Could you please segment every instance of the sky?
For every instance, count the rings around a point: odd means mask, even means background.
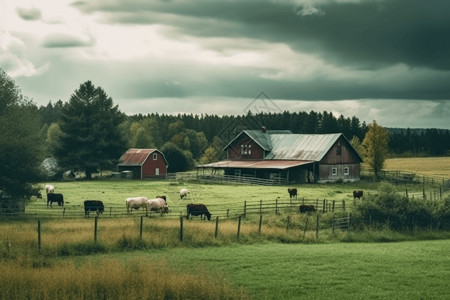
[[[142,113],[242,115],[248,112],[317,111],[332,112],[335,116],[356,117],[367,123],[374,121],[385,127],[418,128],[450,128],[450,0],[224,0],[220,1],[200,0],[0,0],[0,66],[16,83],[24,94],[40,106],[59,100],[66,102],[78,87],[87,80],[104,89],[121,111],[130,114]]]

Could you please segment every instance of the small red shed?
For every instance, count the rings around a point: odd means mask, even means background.
[[[131,148],[123,154],[119,160],[118,167],[118,171],[121,173],[125,171],[132,171],[133,175],[133,179],[158,178],[166,178],[168,165],[167,161],[162,152],[156,149],[145,149]]]

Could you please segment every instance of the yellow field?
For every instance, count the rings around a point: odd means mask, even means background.
[[[426,157],[422,158],[394,158],[386,160],[384,170],[397,170],[411,172],[424,175],[431,176],[439,176],[447,178],[450,178],[450,157]]]

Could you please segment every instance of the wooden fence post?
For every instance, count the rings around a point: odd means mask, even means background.
[[[237,238],[241,237],[240,236],[240,232],[241,222],[241,217],[240,215],[238,221],[238,225]]]
[[[143,226],[143,216],[141,216],[140,219],[140,235],[139,233],[140,240],[142,240]]]
[[[218,234],[218,228],[219,222],[219,218],[217,215],[216,219],[215,234],[215,238],[217,238]]]
[[[183,218],[184,217],[180,216],[180,232],[179,234],[180,242],[184,241],[183,240]]]
[[[406,189],[406,198],[410,198],[408,196],[408,189]]]
[[[94,242],[97,243],[98,231],[98,216],[95,216],[94,227]]]
[[[227,209],[227,218],[229,218],[229,211],[231,210]]]
[[[290,226],[290,216],[287,216],[287,220],[286,231],[288,231]]]
[[[333,200],[332,205],[332,211],[334,214],[335,208],[335,200]]]
[[[112,207],[110,207],[110,219],[112,216]]]
[[[66,208],[64,206],[63,211],[63,216],[62,214],[63,218],[65,216],[65,212]]]
[[[247,208],[246,199],[244,202],[244,212],[243,215],[245,219],[246,216],[246,212]]]
[[[346,211],[345,206],[345,200],[342,200],[342,205],[344,213]]]
[[[324,198],[323,203],[323,205],[322,210],[324,214],[326,211],[326,201]]]
[[[278,214],[278,198],[276,198],[275,207],[275,213]]]
[[[261,234],[262,220],[262,215],[261,213],[259,221],[258,234]]]
[[[37,228],[38,234],[38,250],[40,253],[41,249],[41,223],[39,219],[38,220],[38,230]]]

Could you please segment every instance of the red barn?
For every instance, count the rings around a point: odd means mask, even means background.
[[[133,171],[133,179],[156,178],[166,178],[168,165],[167,161],[162,152],[156,149],[143,149],[131,148],[121,156],[119,160],[118,169],[119,172],[128,171]]]

